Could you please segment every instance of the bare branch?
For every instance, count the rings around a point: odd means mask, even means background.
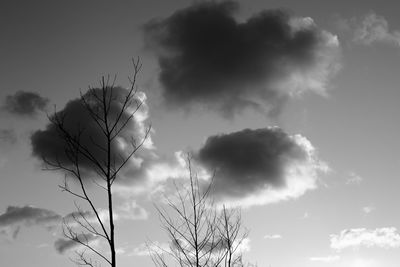
[[[99,89],[90,87],[86,93],[80,93],[81,103],[91,120],[90,125],[95,125],[95,131],[102,135],[102,139],[90,136],[85,130],[86,125],[75,124],[76,128],[72,130],[66,123],[67,111],[54,112],[48,119],[58,132],[61,141],[64,145],[64,153],[60,160],[58,156],[54,159],[43,157],[46,170],[61,171],[65,174],[64,184],[58,185],[62,191],[66,192],[87,204],[93,214],[93,219],[75,203],[77,212],[70,214],[75,225],[84,232],[78,234],[76,230],[64,221],[63,233],[65,237],[83,246],[86,250],[76,252],[76,264],[84,266],[98,267],[98,263],[87,257],[85,251],[93,253],[108,263],[111,267],[116,267],[116,252],[112,186],[121,170],[141,147],[149,136],[151,129],[151,125],[147,128],[139,143],[136,143],[136,136],[132,137],[131,150],[126,154],[122,155],[114,151],[114,144],[115,140],[134,118],[134,114],[140,109],[143,103],[137,95],[138,91],[136,84],[137,78],[142,65],[139,59],[132,59],[133,69],[133,76],[129,78],[130,86],[125,95],[119,96],[120,92],[115,85],[117,76],[110,77],[110,75],[101,77]],[[89,194],[89,180],[106,193],[108,216],[107,221],[100,216],[100,210],[91,191]],[[104,239],[109,245],[110,258],[106,257],[102,253],[92,246],[87,238],[87,234]],[[78,184],[78,189],[71,189],[66,178],[73,178]]]
[[[64,223],[63,232],[64,236],[69,239],[79,244],[88,249],[103,259],[111,265],[111,264],[110,260],[103,255],[89,244],[89,240],[87,238],[84,234],[78,235],[68,224]]]
[[[155,255],[152,256],[153,261],[157,266],[164,267],[169,265],[165,256],[169,256],[169,258],[181,267],[216,267],[222,264],[226,267],[235,267],[240,266],[241,258],[238,248],[242,241],[247,236],[244,235],[239,238],[241,231],[241,219],[239,211],[233,210],[229,210],[224,207],[220,212],[213,206],[213,202],[209,195],[213,178],[209,185],[203,191],[199,179],[192,169],[191,158],[189,154],[187,158],[189,177],[189,184],[183,194],[175,182],[174,184],[177,195],[177,202],[173,202],[167,197],[167,206],[171,212],[175,215],[174,220],[165,209],[155,205],[162,224],[172,243],[171,247],[171,251],[167,253],[162,250],[162,255],[157,251],[153,251]]]

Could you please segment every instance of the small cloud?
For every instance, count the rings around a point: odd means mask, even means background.
[[[309,260],[312,261],[327,263],[335,262],[336,261],[340,260],[340,256],[338,255],[328,255],[330,256],[320,257],[310,257]]]
[[[136,203],[137,202],[133,200],[129,200],[122,204],[117,207],[117,216],[125,219],[136,220],[147,220],[149,216],[148,212],[142,207]]]
[[[19,232],[21,226],[29,227],[34,226],[41,226],[47,229],[51,229],[59,225],[61,221],[62,217],[58,214],[50,210],[28,206],[19,207],[15,206],[9,206],[4,213],[0,215],[0,232],[4,233],[11,234],[14,240],[16,238]]]
[[[98,240],[99,237],[95,235],[89,233],[87,234],[80,234],[75,237],[76,238],[70,239],[60,238],[55,241],[54,246],[54,247],[58,253],[62,254],[72,249],[78,249],[84,247],[78,242],[82,242],[85,244],[89,244],[93,245],[94,241]]]
[[[151,256],[152,254],[151,249],[149,249],[148,245],[144,243],[138,246],[139,247],[134,248],[132,253],[130,254],[137,256]]]
[[[238,254],[239,253],[243,253],[248,252],[251,250],[251,246],[250,245],[251,239],[249,238],[244,238],[240,243],[237,249]]]
[[[390,248],[396,248],[400,247],[400,235],[398,231],[395,227],[390,227],[388,228],[378,228],[374,230],[370,229],[363,228],[347,229],[340,232],[340,234],[334,234],[330,235],[330,244],[331,248],[338,250],[349,248],[372,247],[377,247],[389,249]]]
[[[15,144],[17,141],[17,137],[16,132],[12,129],[0,129],[0,142],[5,143],[11,144]]]
[[[310,216],[311,215],[307,212],[306,212],[302,215],[302,219],[308,219]]]
[[[393,45],[400,46],[400,32],[396,30],[390,30],[388,21],[384,17],[371,12],[363,17],[361,22],[359,22],[354,31],[354,36],[353,41],[358,44],[367,45],[371,45],[377,43],[381,43]]]
[[[79,220],[85,218],[89,220],[90,222],[92,219],[95,215],[93,212],[89,211],[74,211],[76,212],[72,212],[64,216],[63,219],[66,223],[71,223],[76,220]]]
[[[272,235],[266,235],[265,234],[264,239],[282,239],[282,236],[278,234],[274,234]]]
[[[72,227],[80,226],[78,221],[85,223],[86,222],[96,224],[98,221],[96,215],[91,211],[75,211],[63,216],[51,210],[36,207],[27,205],[21,207],[13,206],[9,206],[3,214],[0,214],[0,233],[14,239],[17,237],[22,227],[29,227],[38,226],[43,227],[48,230],[53,230],[61,226],[64,221],[67,224]],[[98,209],[98,213],[101,219],[104,221],[108,220],[108,210],[102,209]]]
[[[366,206],[362,208],[362,210],[365,214],[369,214],[375,210],[375,207],[371,206]]]
[[[349,185],[357,185],[361,184],[361,183],[363,180],[363,178],[354,172],[350,172],[347,178],[346,184]]]
[[[41,243],[43,244],[40,244],[36,247],[40,249],[43,248],[51,246],[50,245],[46,243]]]
[[[26,116],[31,117],[37,115],[38,111],[45,111],[46,108],[49,101],[48,99],[41,96],[37,93],[33,92],[22,91],[18,91],[13,95],[8,95],[5,100],[4,104],[1,108],[12,114],[15,114],[21,116]]]
[[[79,226],[79,222],[86,222],[95,224],[99,222],[98,221],[96,214],[92,211],[88,211],[90,210],[85,211],[79,210],[80,211],[75,211],[70,213],[66,215],[62,218],[63,222],[64,222],[70,226]],[[96,210],[101,220],[104,222],[109,220],[109,211],[105,209],[100,208]],[[117,214],[114,218],[116,221],[118,218]]]
[[[143,243],[138,246],[139,247],[134,248],[131,254],[129,255],[142,256],[150,256],[154,253],[161,254],[172,251],[170,250],[170,245],[171,244],[159,242],[155,241],[150,244]]]
[[[119,247],[118,249],[117,247],[115,251],[117,255],[122,255],[126,254],[127,250],[126,252],[126,248],[122,247]]]

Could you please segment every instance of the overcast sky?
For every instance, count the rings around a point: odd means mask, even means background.
[[[263,266],[284,267],[397,267],[400,260],[399,166],[400,96],[400,24],[398,1],[361,1],[279,0],[223,2],[150,0],[144,1],[6,1],[0,7],[0,266],[71,266],[69,257],[75,248],[62,240],[60,221],[74,211],[74,198],[60,191],[58,186],[63,180],[63,174],[42,170],[41,154],[54,155],[58,148],[46,115],[57,109],[72,112],[72,123],[86,121],[77,105],[77,98],[91,86],[96,87],[102,75],[117,75],[118,93],[129,85],[128,77],[132,72],[131,58],[140,57],[143,67],[138,77],[139,97],[146,100],[127,135],[141,136],[146,125],[152,125],[151,137],[138,155],[140,163],[128,167],[116,189],[117,237],[119,266],[153,266],[151,259],[146,255],[144,243],[150,240],[163,244],[168,241],[160,226],[153,204],[160,201],[160,191],[165,190],[173,179],[179,179],[186,172],[180,156],[185,152],[191,152],[198,167],[206,177],[216,169],[213,196],[217,202],[241,208],[243,223],[250,231],[244,254],[245,261]],[[98,134],[89,126],[92,137]]]

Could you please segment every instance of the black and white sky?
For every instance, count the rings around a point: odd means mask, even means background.
[[[152,129],[146,142],[124,170],[115,189],[119,266],[153,266],[144,244],[150,239],[163,246],[168,242],[160,226],[153,204],[161,201],[161,195],[169,192],[171,183],[187,175],[185,152],[191,152],[193,165],[201,178],[206,180],[214,176],[212,195],[218,203],[241,208],[243,224],[251,231],[243,246],[245,260],[262,266],[303,267],[397,267],[400,261],[400,216],[398,210],[400,181],[397,167],[400,163],[399,151],[400,111],[400,32],[399,5],[395,0],[321,1],[316,0],[188,1],[184,0],[80,1],[18,1],[4,0],[0,7],[0,266],[71,266],[68,256],[77,246],[62,237],[61,221],[71,219],[75,208],[73,198],[59,191],[58,185],[63,181],[62,173],[42,171],[42,156],[67,163],[63,150],[64,142],[57,137],[55,127],[48,123],[48,115],[57,110],[58,114],[68,114],[65,124],[73,133],[78,125],[85,125],[84,142],[104,142],[79,99],[80,94],[85,95],[89,86],[98,87],[101,76],[116,75],[115,103],[110,112],[115,115],[133,69],[131,58],[140,57],[143,67],[138,77],[137,99],[144,102],[139,111],[119,136],[114,149],[123,156],[131,136],[142,137],[151,123]],[[92,178],[95,171],[89,163],[83,162],[85,172]],[[91,235],[81,236],[101,248],[101,242]],[[94,214],[86,213],[90,221]],[[107,215],[101,207],[101,216]],[[96,153],[101,160],[102,151]]]

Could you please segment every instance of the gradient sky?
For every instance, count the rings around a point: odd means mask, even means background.
[[[191,111],[180,109],[181,100],[171,97],[174,102],[165,104],[163,91],[166,86],[159,78],[162,69],[158,63],[157,49],[145,42],[144,26],[155,19],[161,20],[192,5],[191,1],[164,1],[158,0],[136,1],[6,1],[0,5],[0,215],[0,266],[70,266],[69,252],[60,255],[54,247],[54,242],[63,235],[56,229],[50,229],[23,219],[11,222],[5,220],[7,208],[31,206],[54,212],[63,216],[74,210],[73,198],[59,190],[58,186],[62,181],[62,174],[42,171],[40,161],[32,155],[31,136],[37,130],[44,129],[47,123],[46,111],[51,113],[54,105],[61,110],[69,100],[77,98],[90,85],[96,86],[101,75],[116,74],[120,86],[128,86],[128,76],[132,70],[130,58],[140,56],[143,66],[138,83],[141,91],[145,92],[149,109],[149,119],[154,130],[152,139],[159,155],[170,157],[177,151],[198,151],[210,135],[238,132],[246,128],[255,129],[278,126],[289,136],[299,134],[308,140],[314,148],[315,157],[329,166],[329,170],[318,171],[310,189],[286,200],[263,201],[256,196],[242,211],[243,224],[249,229],[249,249],[244,255],[246,261],[268,267],[396,267],[400,261],[400,214],[398,210],[400,181],[398,172],[400,144],[398,137],[400,119],[400,20],[398,16],[399,4],[395,1],[322,1],[318,0],[238,1],[240,7],[234,16],[239,23],[263,10],[284,8],[292,18],[312,18],[313,31],[338,41],[334,53],[322,58],[335,64],[324,71],[325,65],[313,65],[319,62],[304,63],[307,70],[296,72],[302,80],[289,80],[292,69],[278,77],[278,86],[299,85],[300,94],[286,92],[280,114],[271,116],[265,111],[248,108],[230,117],[216,110],[222,102],[208,96],[201,100],[203,108],[194,107]],[[157,201],[146,194],[136,194],[126,190],[117,197],[117,205],[122,208],[128,202],[138,214],[117,220],[117,239],[119,251],[119,266],[152,266],[151,258],[142,255],[140,248],[147,240],[167,242],[152,202]],[[43,105],[24,106],[24,111],[11,110],[6,101],[19,91],[37,93],[44,101]],[[322,84],[312,84],[313,79],[304,79],[303,75],[310,75]],[[276,99],[267,99],[264,104],[269,108]],[[15,237],[8,230],[20,228]]]

